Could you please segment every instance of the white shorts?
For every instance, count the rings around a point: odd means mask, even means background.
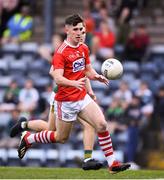
[[[68,122],[77,120],[77,116],[80,111],[84,109],[87,105],[93,101],[91,97],[87,94],[86,95],[83,100],[75,101],[62,101],[64,102],[55,101],[55,111],[57,118]]]
[[[50,106],[53,106],[55,103],[55,92],[53,90],[50,96],[49,101]]]

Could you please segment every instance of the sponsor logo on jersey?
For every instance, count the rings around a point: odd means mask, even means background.
[[[85,59],[83,58],[81,58],[73,62],[73,72],[75,72],[83,70],[85,67]]]

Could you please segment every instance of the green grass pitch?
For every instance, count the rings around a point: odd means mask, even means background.
[[[20,167],[0,167],[0,179],[160,179],[164,179],[164,171],[156,170],[142,170],[134,171],[130,170],[118,173],[119,174],[110,175],[107,169],[103,169],[96,171],[83,171],[82,169],[76,168],[38,168],[30,167],[32,168]]]

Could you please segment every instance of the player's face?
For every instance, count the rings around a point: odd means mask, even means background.
[[[84,26],[82,33],[81,34],[81,38],[80,40],[83,44],[85,42],[86,36],[86,30]]]
[[[67,40],[74,45],[77,45],[80,41],[81,43],[82,32],[84,31],[84,27],[83,23],[79,23],[75,26],[69,25],[66,26]]]

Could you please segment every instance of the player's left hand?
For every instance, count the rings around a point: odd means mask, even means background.
[[[106,84],[108,87],[109,83],[109,80],[105,77],[102,75],[97,74],[96,76],[95,74],[95,79]]]

